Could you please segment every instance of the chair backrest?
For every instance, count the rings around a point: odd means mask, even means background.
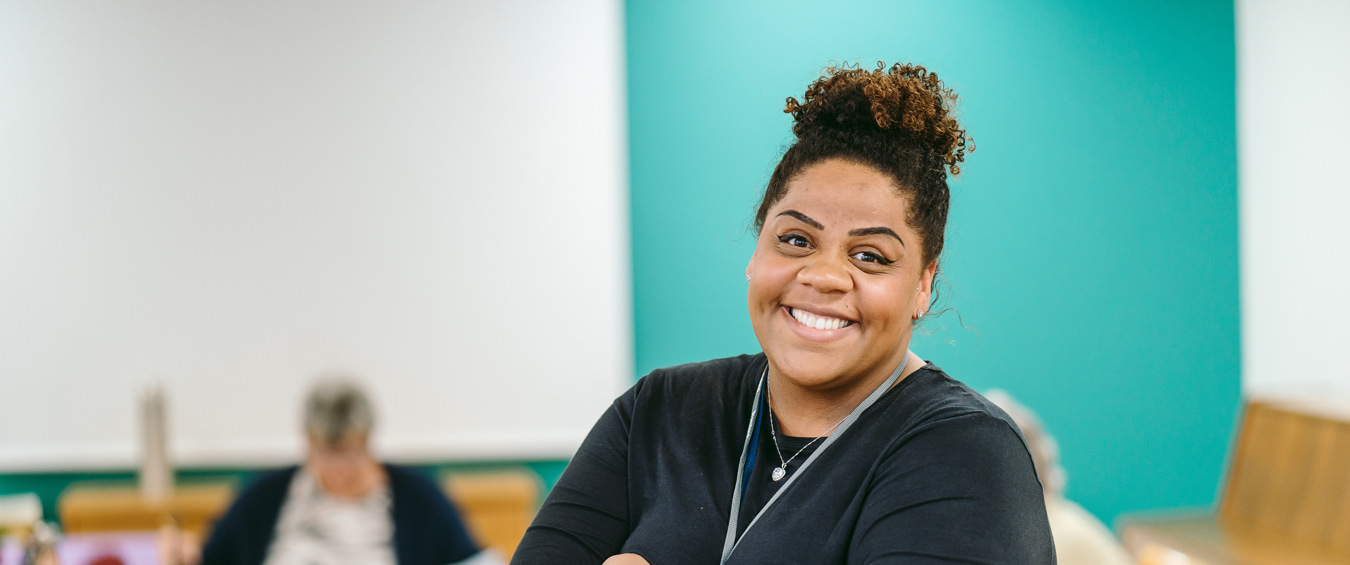
[[[458,507],[469,531],[481,545],[495,549],[509,560],[537,511],[542,487],[540,477],[529,469],[505,469],[493,471],[460,472],[447,475],[443,482],[443,488]]]
[[[1274,401],[1254,401],[1247,404],[1221,504],[1220,518],[1226,527],[1241,530],[1273,531],[1303,543],[1339,552],[1350,552],[1350,410]]]
[[[230,506],[235,494],[233,481],[211,482],[177,486],[168,499],[157,501],[147,501],[135,485],[112,482],[89,481],[72,483],[61,494],[58,500],[58,510],[63,530],[68,533],[85,533],[148,530],[156,530],[167,524],[175,524],[182,529],[204,538],[217,518]]]

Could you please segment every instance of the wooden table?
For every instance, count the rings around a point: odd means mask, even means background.
[[[1122,518],[1120,530],[1125,545],[1146,565],[1169,563],[1203,563],[1209,565],[1350,565],[1350,410],[1338,405],[1280,400],[1254,400],[1247,403],[1217,514],[1197,516],[1138,516]]]
[[[232,503],[235,493],[234,482],[199,483],[177,486],[171,496],[165,500],[157,502],[146,501],[135,486],[122,482],[83,482],[72,484],[60,495],[58,509],[63,530],[71,533],[113,531],[154,530],[166,524],[173,524],[205,538],[212,524]]]
[[[1138,558],[1141,565],[1186,564],[1209,565],[1346,565],[1347,555],[1318,545],[1298,542],[1277,534],[1261,530],[1222,526],[1213,516],[1173,516],[1132,525],[1123,532],[1123,542]]]

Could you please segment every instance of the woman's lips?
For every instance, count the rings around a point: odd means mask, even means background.
[[[802,309],[787,307],[791,316],[805,326],[819,330],[839,329],[853,324],[854,322],[845,319],[830,317],[825,315],[813,313]]]
[[[787,323],[797,334],[807,340],[819,342],[830,341],[841,338],[855,330],[859,323],[849,320],[827,316],[802,309],[785,306],[781,309],[788,319]]]

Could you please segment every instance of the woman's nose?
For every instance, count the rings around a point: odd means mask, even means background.
[[[834,258],[819,257],[799,271],[797,277],[799,282],[812,287],[820,293],[845,292],[852,288],[852,279],[848,271],[848,261]]]

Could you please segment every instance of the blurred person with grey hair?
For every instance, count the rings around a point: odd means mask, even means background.
[[[1000,389],[994,389],[984,393],[985,397],[1007,413],[1021,430],[1044,490],[1047,512],[1059,565],[1129,565],[1133,562],[1108,528],[1099,520],[1076,503],[1064,497],[1063,493],[1066,482],[1066,474],[1059,462],[1059,451],[1057,442],[1044,427],[1035,412],[1017,401],[1008,393]]]
[[[370,437],[376,417],[371,401],[353,378],[339,375],[320,378],[306,397],[303,421],[308,450],[303,464],[265,474],[246,488],[216,525],[201,554],[201,565],[404,565],[493,564],[502,562],[496,553],[481,551],[469,536],[456,509],[431,480],[410,469],[379,462],[370,452]]]

